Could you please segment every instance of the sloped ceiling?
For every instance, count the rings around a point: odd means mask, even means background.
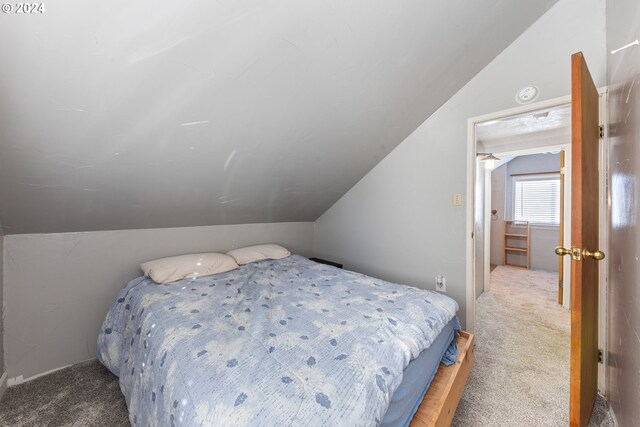
[[[541,15],[556,0],[408,1],[334,0],[232,1],[113,1],[59,0],[45,3],[45,13],[32,15],[3,14],[0,19],[0,223],[8,234],[315,220],[422,122]]]

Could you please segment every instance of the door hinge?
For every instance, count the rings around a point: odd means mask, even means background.
[[[604,127],[603,125],[599,125],[599,138],[604,138]]]
[[[603,362],[603,351],[602,349],[598,349],[598,363],[602,364]]]

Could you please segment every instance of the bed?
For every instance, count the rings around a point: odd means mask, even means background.
[[[415,426],[446,425],[450,423],[472,362],[473,337],[461,331],[456,316],[458,304],[445,295],[387,282],[360,274],[317,263],[296,254],[282,259],[255,262],[226,273],[158,285],[146,277],[138,277],[123,288],[109,310],[98,338],[98,359],[117,376],[128,406],[131,425],[217,425],[346,425]]]

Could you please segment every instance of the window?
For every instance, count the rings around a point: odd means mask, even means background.
[[[540,174],[536,175],[522,175],[513,177],[513,220],[528,221],[533,224],[548,225],[559,225],[560,215],[560,174]]]

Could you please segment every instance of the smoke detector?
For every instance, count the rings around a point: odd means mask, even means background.
[[[539,91],[538,87],[534,86],[527,86],[520,89],[517,93],[515,99],[520,104],[527,104],[532,102],[537,99],[539,95]]]

